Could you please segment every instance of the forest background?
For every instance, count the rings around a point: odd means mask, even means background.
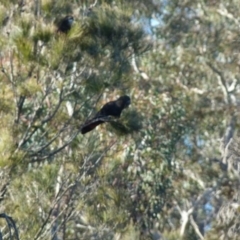
[[[239,128],[240,62],[240,6],[237,0],[148,0],[129,1],[121,0],[76,1],[62,0],[0,0],[0,62],[1,66],[0,81],[0,239],[63,239],[112,239],[117,240],[144,239],[188,240],[207,239],[238,239],[240,232],[239,223],[240,199],[239,190],[240,156],[238,132]],[[86,135],[80,134],[80,126],[106,103],[126,94],[130,96],[132,102],[129,108],[124,110],[120,119],[102,125]],[[67,15],[74,15],[74,23],[68,34],[56,32],[56,22]]]

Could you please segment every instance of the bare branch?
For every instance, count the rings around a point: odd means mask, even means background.
[[[222,72],[219,70],[214,66],[213,65],[212,63],[208,62],[207,61],[207,66],[214,72],[217,74],[220,80],[220,83],[225,97],[225,101],[230,104],[231,104],[231,99],[229,91],[227,85],[226,80]]]
[[[204,238],[199,229],[198,226],[194,220],[192,214],[190,217],[190,222],[194,229],[196,233],[199,237],[201,240],[204,240]]]

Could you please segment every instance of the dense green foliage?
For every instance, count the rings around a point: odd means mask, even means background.
[[[0,239],[19,239],[14,233],[19,232],[20,239],[144,239],[166,239],[170,240],[187,239],[237,239],[239,232],[239,141],[236,135],[238,131],[240,83],[239,66],[240,61],[239,40],[239,21],[240,9],[238,1],[182,1],[178,0],[160,1],[97,1],[93,4],[88,1],[45,0],[39,1],[8,1],[0,5],[0,62],[1,66],[0,81],[0,227]],[[86,135],[80,134],[80,126],[108,101],[114,100],[124,94],[131,96],[131,106],[123,111],[121,118],[102,125]],[[58,20],[67,15],[73,15],[75,20],[71,29],[67,34],[56,32]]]

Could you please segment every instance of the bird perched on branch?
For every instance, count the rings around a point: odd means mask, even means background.
[[[114,117],[119,118],[123,109],[127,108],[130,104],[131,102],[130,97],[125,95],[126,96],[122,96],[116,100],[115,101],[111,101],[105,104],[95,116],[91,119],[87,121],[82,125],[81,129],[81,133],[84,134],[92,130],[102,123],[108,122],[112,119],[109,118],[109,116],[113,116]]]
[[[58,22],[57,27],[58,27],[57,32],[68,33],[70,30],[72,26],[74,20],[73,16],[67,16],[63,18]]]

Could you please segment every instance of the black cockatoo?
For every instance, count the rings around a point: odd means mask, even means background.
[[[57,32],[68,33],[72,26],[74,20],[73,16],[67,16],[63,18],[58,22],[57,27],[58,27]]]
[[[123,109],[127,108],[130,105],[131,101],[129,96],[124,95],[124,96],[119,97],[117,100],[106,103],[97,113],[93,118],[87,121],[82,125],[81,129],[81,133],[84,134],[92,130],[101,124],[109,121],[108,116],[111,116],[119,118]]]

